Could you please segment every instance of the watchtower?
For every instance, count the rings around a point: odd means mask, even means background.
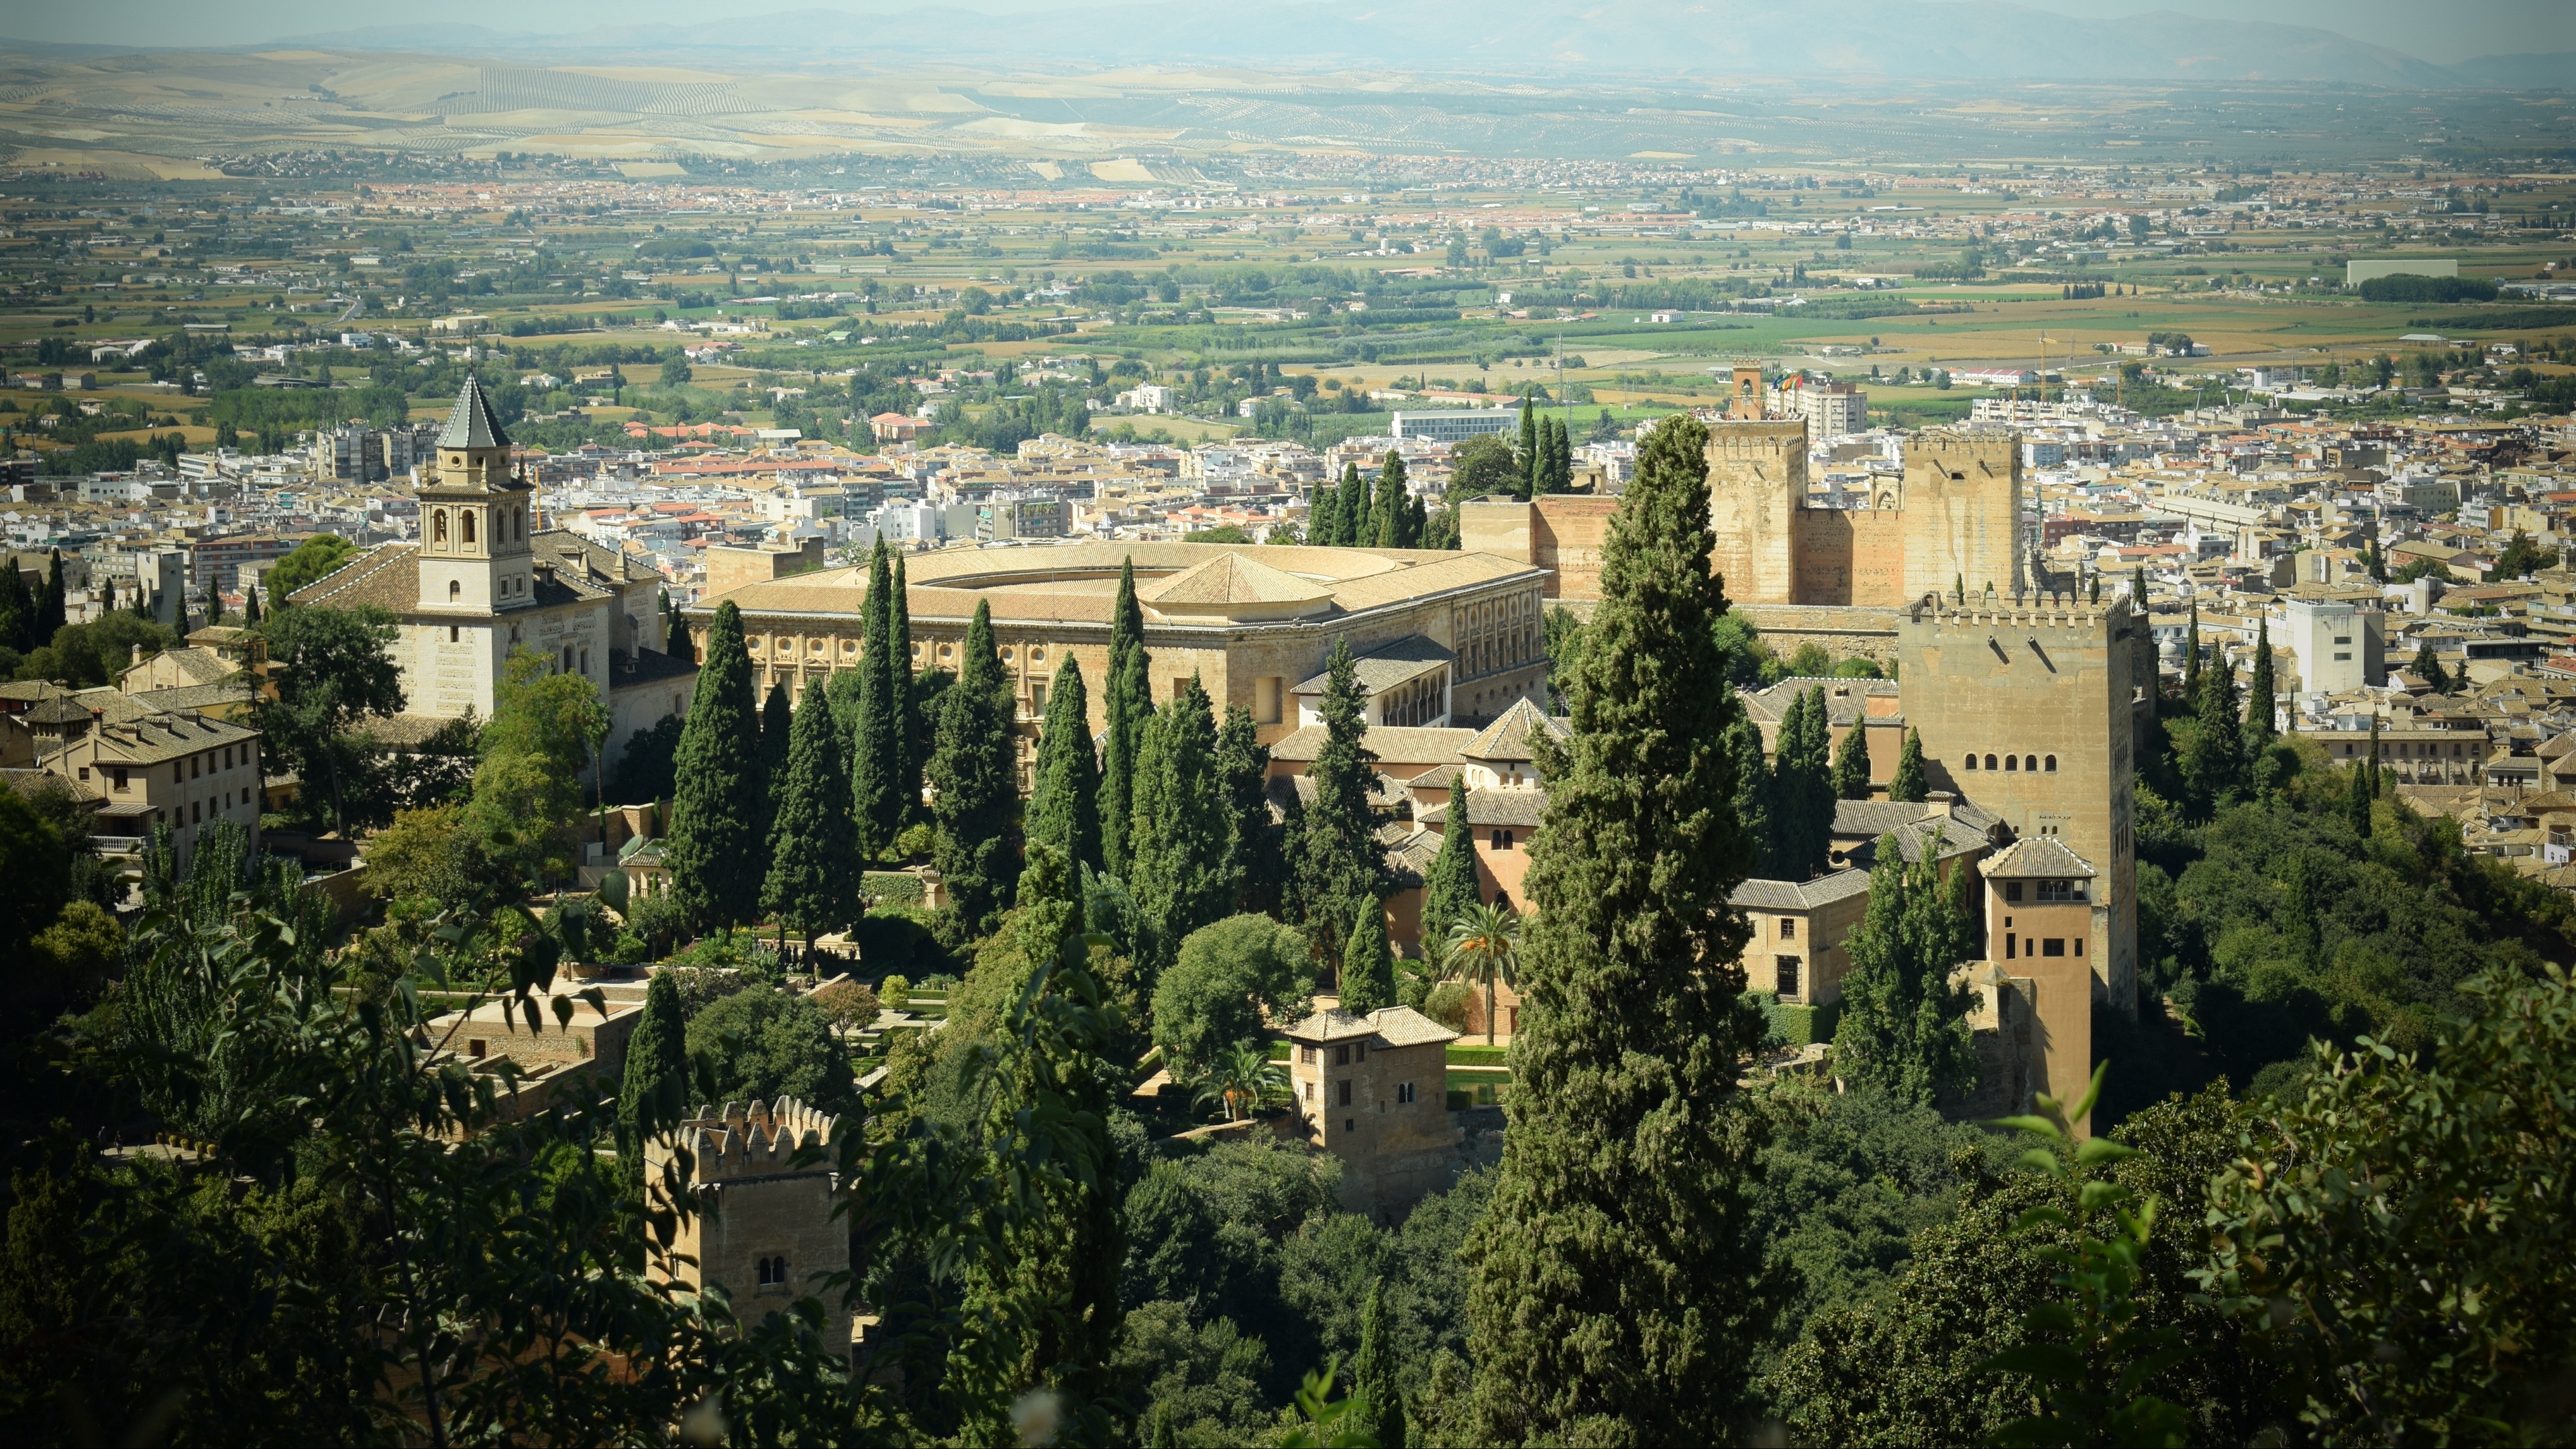
[[[419,607],[489,614],[533,605],[533,554],[528,540],[534,487],[511,468],[511,443],[476,381],[470,376],[436,440],[433,477],[419,487],[421,543],[418,557]]]
[[[727,1103],[720,1113],[683,1122],[675,1135],[646,1144],[646,1183],[660,1183],[682,1144],[693,1156],[682,1183],[695,1211],[683,1222],[668,1258],[657,1258],[649,1268],[656,1279],[698,1290],[722,1286],[740,1320],[751,1324],[806,1294],[821,1297],[827,1311],[826,1343],[847,1346],[853,1319],[839,1289],[826,1289],[821,1281],[850,1267],[847,1223],[832,1214],[839,1178],[830,1161],[798,1163],[799,1148],[831,1146],[841,1121],[787,1097],[772,1105]]]
[[[2019,434],[1926,430],[1907,442],[1904,452],[1905,576],[1911,596],[1963,587],[1967,603],[1974,604],[1991,585],[1998,598],[2014,598],[2028,586],[2018,540],[2021,490]]]
[[[1731,393],[1727,416],[1735,420],[1762,420],[1766,415],[1762,365],[1758,359],[1739,358],[1733,363]]]
[[[1805,504],[1808,486],[1807,422],[1803,419],[1760,421],[1758,391],[1754,421],[1720,420],[1709,424],[1706,451],[1713,537],[1712,568],[1723,576],[1729,598],[1737,603],[1797,603],[1797,511]]]

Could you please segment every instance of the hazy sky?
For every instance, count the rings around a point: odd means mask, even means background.
[[[647,22],[687,23],[808,8],[829,8],[863,12],[892,7],[813,0],[556,0],[539,8],[520,0],[444,0],[432,7],[409,0],[95,0],[67,4],[44,0],[0,0],[0,36],[28,40],[110,44],[223,45],[371,27],[455,23],[512,31],[571,31],[604,24]],[[2160,11],[2317,25],[2440,64],[2493,53],[2576,51],[2576,0],[2020,0],[2029,5],[2070,14],[2127,14]],[[958,0],[964,8],[995,12],[1109,3],[1115,0]]]

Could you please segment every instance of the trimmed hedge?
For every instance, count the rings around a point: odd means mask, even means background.
[[[1764,1015],[1769,1035],[1792,1047],[1831,1042],[1839,1018],[1841,1003],[1839,999],[1820,1007],[1781,1003],[1773,993],[1757,992],[1752,994]]]
[[[910,872],[865,871],[863,875],[861,888],[864,893],[881,901],[880,909],[920,906],[925,895],[921,877]]]

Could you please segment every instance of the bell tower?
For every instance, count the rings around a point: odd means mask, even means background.
[[[433,473],[417,490],[420,506],[419,607],[484,614],[531,606],[533,602],[533,554],[526,535],[532,522],[534,487],[511,471],[511,444],[471,374],[436,439]]]

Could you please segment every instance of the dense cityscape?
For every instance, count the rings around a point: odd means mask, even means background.
[[[1119,40],[1053,67],[889,28],[885,55],[847,60],[828,17],[800,66],[760,41],[336,34],[260,50],[0,41],[0,858],[5,858],[0,1433],[11,1440],[1266,1445],[2560,1442],[2576,1430],[2569,1201],[2576,912],[2576,197],[2559,34],[2443,65],[2316,29],[2244,28],[2286,71],[1964,76],[1524,77],[1521,90],[1250,52],[1222,84],[1176,20],[1169,66],[1118,70]]]

